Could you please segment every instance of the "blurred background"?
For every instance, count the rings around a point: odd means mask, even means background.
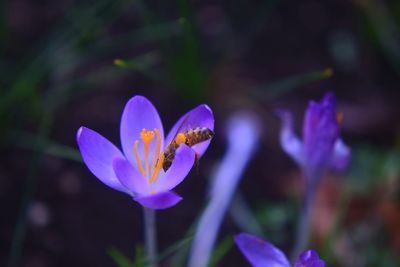
[[[310,247],[317,249],[330,266],[400,266],[400,135],[400,90],[400,2],[372,0],[239,1],[147,1],[113,0],[81,1],[15,0],[0,2],[0,201],[0,266],[30,266],[132,266],[142,254],[143,229],[141,208],[127,196],[106,187],[96,179],[82,163],[75,139],[77,129],[83,125],[99,132],[119,146],[119,122],[124,105],[130,97],[139,93],[150,99],[157,108],[167,129],[185,112],[201,103],[209,103],[216,117],[216,136],[200,164],[199,173],[194,172],[175,190],[185,198],[178,206],[158,213],[159,246],[164,255],[162,266],[181,266],[190,244],[183,240],[205,206],[210,173],[225,151],[224,123],[233,111],[245,108],[256,113],[263,122],[263,133],[259,148],[241,181],[239,191],[262,227],[265,237],[285,251],[291,251],[303,188],[300,170],[280,148],[278,135],[280,124],[273,111],[277,107],[289,108],[295,113],[296,127],[300,135],[303,113],[310,99],[320,99],[327,89],[336,92],[339,110],[344,113],[342,134],[353,153],[352,166],[344,173],[329,173],[322,181],[315,206]],[[233,243],[232,235],[242,231],[228,213],[223,224],[210,266],[249,266]]]

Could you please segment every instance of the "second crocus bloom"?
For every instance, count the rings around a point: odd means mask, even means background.
[[[211,109],[206,105],[201,105],[190,111],[179,119],[164,139],[164,130],[158,112],[149,100],[142,96],[135,96],[129,100],[124,109],[121,120],[120,133],[122,148],[122,152],[108,140],[96,132],[85,127],[81,127],[77,133],[77,142],[84,161],[88,168],[98,179],[111,188],[131,195],[135,201],[150,209],[163,209],[173,206],[183,199],[171,190],[183,181],[193,166],[196,156],[200,157],[206,150],[210,142],[210,140],[188,147],[183,140],[176,140],[179,146],[171,165],[165,172],[163,168],[165,159],[164,150],[167,145],[185,131],[199,127],[214,130],[214,118]]]
[[[331,168],[339,170],[346,168],[350,160],[350,150],[343,142],[340,138],[340,132],[341,122],[343,118],[343,114],[336,112],[336,101],[333,93],[327,92],[320,102],[310,101],[304,116],[303,129],[303,140],[300,140],[294,132],[293,119],[292,114],[286,110],[278,110],[277,113],[282,121],[282,127],[280,136],[281,144],[286,153],[288,153],[303,170],[306,178],[311,182],[318,182],[319,178],[327,168]]]

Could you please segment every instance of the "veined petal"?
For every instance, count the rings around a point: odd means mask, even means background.
[[[169,191],[165,192],[163,192],[148,196],[142,196],[134,198],[134,200],[138,202],[142,205],[148,208],[153,209],[164,209],[169,208],[175,205],[183,199],[180,196],[173,192]]]
[[[113,159],[112,165],[115,173],[117,177],[121,184],[125,186],[132,194],[134,196],[137,194],[141,195],[145,195],[150,193],[150,188],[145,178],[141,175],[139,171],[132,166],[129,161],[124,158],[117,157]]]
[[[312,142],[313,140],[313,136],[318,125],[321,117],[321,114],[323,110],[322,106],[318,103],[312,100],[309,103],[304,115],[303,128],[303,139],[307,142]]]
[[[121,120],[120,133],[123,152],[128,160],[138,169],[138,168],[134,153],[134,142],[137,140],[141,141],[140,134],[143,128],[152,131],[156,128],[160,132],[161,138],[161,151],[163,148],[164,133],[161,120],[157,111],[151,102],[146,98],[142,96],[135,96],[129,100],[124,109]],[[143,143],[139,141],[138,148],[138,154],[141,161],[143,164],[145,161],[145,156]],[[156,145],[156,140],[153,140],[150,145],[149,154],[149,159],[152,160],[153,158]]]
[[[342,139],[338,139],[335,143],[334,146],[333,153],[331,161],[331,168],[332,168],[339,171],[346,169],[349,164],[351,160],[351,151],[349,147],[344,143]]]
[[[235,236],[235,241],[237,245],[250,263],[255,267],[290,267],[290,264],[283,252],[270,243],[250,234],[242,233]]]
[[[171,142],[178,132],[183,132],[187,130],[199,127],[204,127],[214,131],[214,116],[212,110],[207,104],[203,104],[191,110],[181,117],[173,127],[167,136],[165,144],[169,144]],[[192,145],[192,149],[200,156],[205,152],[209,145],[211,141],[206,141],[193,146]]]
[[[83,160],[91,172],[101,181],[108,186],[116,190],[128,193],[128,190],[120,183],[115,174],[112,166],[112,162],[115,157],[124,157],[120,150],[116,147],[109,141],[105,138],[96,132],[88,128],[84,127],[80,127],[77,133],[77,141]]]
[[[280,135],[280,142],[283,149],[288,155],[290,155],[293,159],[299,166],[303,166],[304,162],[304,147],[302,142],[295,133],[293,123],[293,116],[288,110],[280,109],[276,110],[276,114],[281,118],[282,124]]]
[[[334,93],[330,91],[329,91],[325,93],[323,98],[321,102],[321,105],[326,106],[331,106],[335,108],[336,104],[336,98]]]
[[[337,120],[335,98],[333,93],[328,92],[319,103],[312,101],[311,100],[304,116],[303,134],[304,144],[304,153],[307,162],[304,163],[309,170],[325,169],[329,164],[333,150],[334,144],[339,136],[339,126]]]
[[[312,267],[325,267],[325,262],[319,258],[319,257],[318,253],[314,250],[307,250],[300,255],[294,266],[295,267],[305,267],[303,266]]]
[[[313,142],[316,133],[319,129],[331,124],[337,124],[336,115],[336,102],[335,95],[331,92],[327,92],[323,98],[320,102],[310,101],[304,117],[303,132],[303,137],[305,143]]]
[[[172,189],[176,186],[183,181],[190,171],[194,163],[195,159],[195,151],[183,144],[177,149],[176,154],[171,166],[165,174],[165,175],[159,177],[154,186],[157,190],[162,191],[168,191]]]

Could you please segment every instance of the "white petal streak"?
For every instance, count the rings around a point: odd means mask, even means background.
[[[285,110],[278,110],[277,113],[281,120],[282,124],[280,135],[280,142],[283,149],[289,156],[291,156],[294,161],[301,167],[304,165],[304,155],[303,144],[294,131],[293,120],[293,116],[289,111]]]
[[[351,158],[351,151],[349,147],[344,143],[342,139],[338,139],[335,143],[331,162],[331,168],[335,170],[341,171],[347,168],[350,162]]]
[[[255,115],[247,112],[241,112],[234,115],[229,121],[227,127],[227,133],[228,145],[227,150],[221,162],[212,176],[212,182],[210,193],[210,201],[200,219],[194,239],[188,266],[191,267],[203,267],[207,266],[211,252],[214,246],[221,223],[228,208],[233,195],[241,178],[246,166],[254,152],[259,141],[260,128],[260,124]]]

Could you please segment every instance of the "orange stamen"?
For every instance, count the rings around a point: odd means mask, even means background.
[[[154,131],[148,131],[143,128],[140,134],[140,138],[142,141],[144,148],[145,164],[145,168],[144,168],[140,159],[137,147],[139,142],[137,139],[134,143],[134,152],[138,167],[143,177],[148,177],[148,183],[152,183],[156,181],[160,171],[163,165],[165,157],[163,153],[160,154],[161,146],[161,135],[158,129],[154,129]],[[153,139],[155,134],[157,137],[156,145],[154,153],[153,162],[152,160],[151,168],[149,168],[149,153],[150,145]]]
[[[149,181],[149,183],[151,183],[155,182],[157,178],[163,164],[164,160],[164,154],[161,154],[154,171],[152,176],[151,177]]]
[[[145,158],[145,175],[148,176],[149,174],[149,147],[151,142],[154,137],[154,132],[152,131],[147,131],[146,129],[142,129],[142,131],[140,135],[140,137],[142,140],[144,146]]]
[[[151,172],[154,172],[155,167],[157,162],[157,158],[158,158],[160,154],[161,144],[161,136],[158,130],[156,129],[154,129],[154,131],[157,136],[156,148],[155,151],[153,159],[151,168]]]
[[[139,157],[137,147],[139,142],[137,139],[134,143],[134,152],[135,156],[139,169],[139,170],[143,177],[144,175],[145,177],[145,173],[141,162]]]

